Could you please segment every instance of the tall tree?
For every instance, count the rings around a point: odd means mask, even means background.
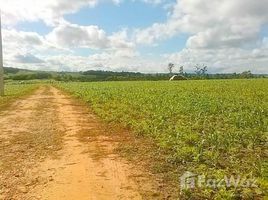
[[[3,63],[3,59],[2,44],[2,35],[1,20],[1,9],[0,12],[0,96],[3,96],[4,94],[4,74]]]
[[[168,70],[171,76],[173,73],[173,69],[175,68],[175,64],[171,63],[169,63],[168,66]]]
[[[208,70],[207,66],[203,65],[201,65],[197,64],[195,67],[195,73],[199,76],[205,76]]]
[[[180,66],[179,72],[182,76],[184,73],[184,66]]]
[[[201,68],[198,63],[197,65],[196,63],[195,68],[195,73],[199,76],[201,73]]]

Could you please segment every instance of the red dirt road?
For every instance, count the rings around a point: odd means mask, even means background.
[[[14,103],[6,110],[0,112],[0,141],[1,145],[0,154],[1,159],[0,166],[1,173],[0,180],[2,184],[0,192],[0,199],[24,199],[65,200],[91,200],[95,199],[99,200],[128,199],[143,199],[139,191],[140,187],[135,180],[131,178],[134,175],[142,176],[142,173],[125,160],[113,152],[117,145],[117,143],[103,133],[100,122],[91,114],[85,106],[80,104],[54,87],[46,86],[39,89],[32,95],[22,100],[18,100]]]

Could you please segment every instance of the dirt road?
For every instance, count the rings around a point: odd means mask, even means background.
[[[48,86],[44,86],[39,88],[34,94],[22,100],[18,100],[6,110],[0,112],[0,193],[0,199],[27,199],[62,200],[125,199],[142,199],[140,188],[136,181],[131,176],[142,177],[142,173],[115,153],[114,150],[118,143],[104,133],[105,130],[96,118],[88,111],[87,107],[77,102],[54,87]],[[143,177],[145,185],[146,178]]]

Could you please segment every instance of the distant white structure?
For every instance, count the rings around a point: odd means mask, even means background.
[[[169,81],[173,81],[178,75],[175,75],[171,77]]]
[[[184,76],[182,75],[173,75],[169,80],[169,81],[182,80],[186,80],[188,79]]]
[[[0,96],[4,96],[4,73],[3,62],[3,58],[2,43],[2,34],[1,19],[1,9],[0,11]]]

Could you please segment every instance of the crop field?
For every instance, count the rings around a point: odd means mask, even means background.
[[[223,80],[169,81],[91,82],[29,82],[30,84],[15,82],[8,82],[5,87],[5,96],[0,98],[0,170],[0,182],[3,183],[0,199],[28,199],[32,197],[43,197],[40,199],[61,199],[61,195],[68,193],[71,199],[88,198],[95,194],[100,199],[110,199],[110,194],[113,194],[112,200],[122,196],[126,199],[130,199],[134,196],[140,199],[261,199],[267,198],[268,182],[268,79],[245,79],[243,80]],[[181,178],[189,171],[196,184],[194,188],[183,188]],[[132,189],[122,189],[122,185]]]
[[[90,83],[62,83],[57,86],[86,101],[96,114],[108,122],[118,124],[130,129],[138,135],[153,138],[158,146],[168,152],[166,161],[176,167],[178,176],[185,171],[190,171],[196,174],[204,174],[209,177],[220,179],[231,175],[257,179],[257,186],[249,188],[245,187],[236,188],[223,186],[219,188],[204,188],[193,191],[184,190],[183,195],[186,199],[190,197],[221,199],[258,199],[264,196],[267,191],[268,166],[267,153],[268,115],[268,79],[260,79],[256,80],[227,80],[195,81],[167,82],[112,82]]]

